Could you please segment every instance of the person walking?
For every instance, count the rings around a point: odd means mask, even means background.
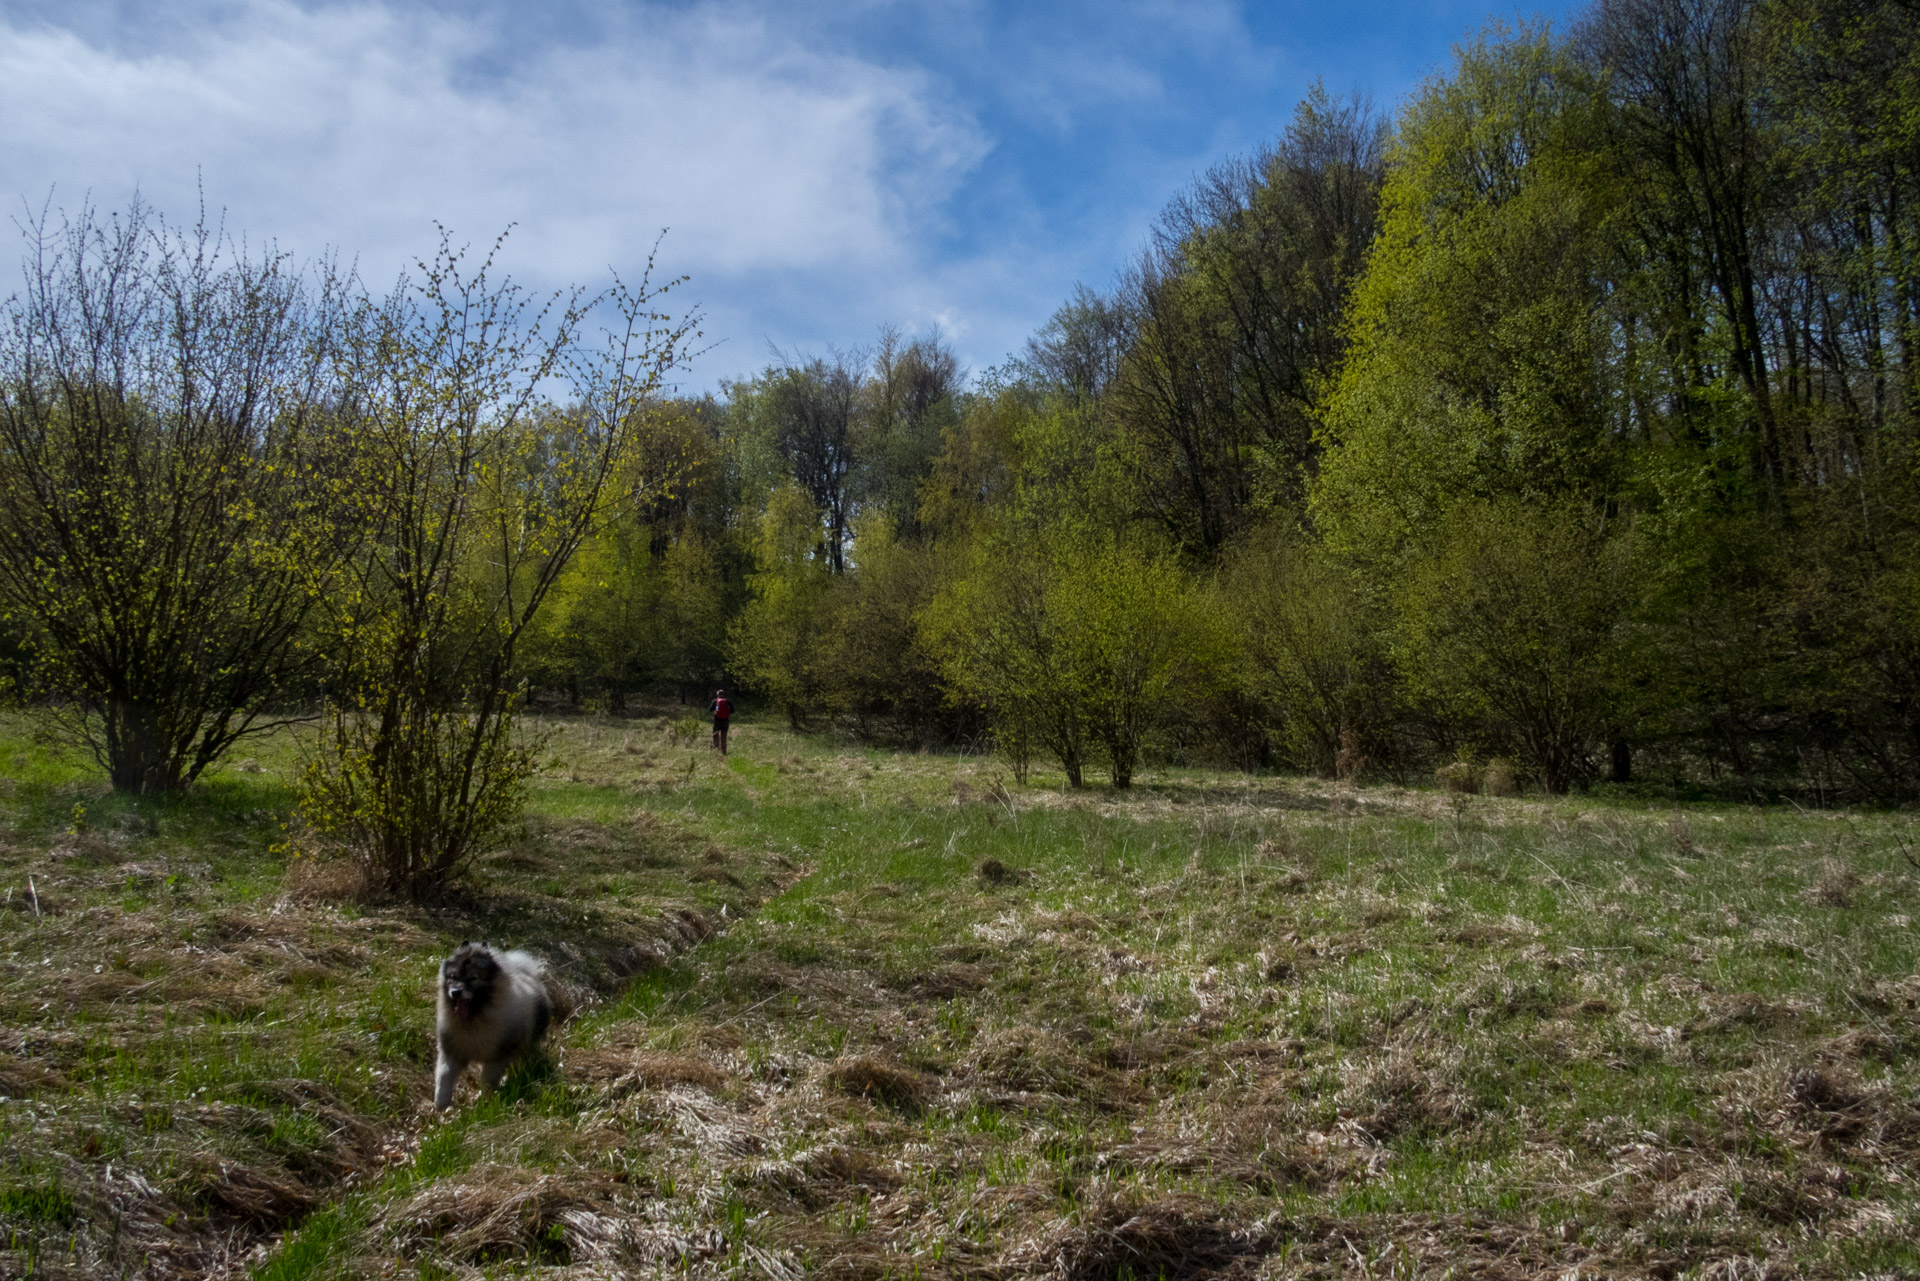
[[[723,688],[717,691],[710,709],[714,718],[712,746],[727,755],[729,727],[733,709]]]

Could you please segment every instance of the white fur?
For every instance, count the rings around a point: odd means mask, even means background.
[[[435,1078],[435,1105],[442,1110],[450,1106],[456,1081],[470,1064],[480,1063],[482,1085],[490,1090],[498,1087],[512,1058],[536,1045],[552,1015],[543,977],[545,964],[525,952],[488,949],[501,970],[496,978],[493,998],[487,1008],[465,1021],[456,1015],[447,998],[445,960],[441,965],[437,1001],[438,1060]]]

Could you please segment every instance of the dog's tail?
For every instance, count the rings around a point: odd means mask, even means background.
[[[543,993],[544,999],[537,1020],[540,1027],[534,1039],[539,1040],[549,1025],[565,1024],[584,1003],[582,993],[554,975],[543,960],[529,953],[517,950],[500,954],[502,967],[528,980]]]

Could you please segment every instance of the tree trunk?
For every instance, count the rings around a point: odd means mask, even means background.
[[[108,706],[104,717],[107,761],[112,785],[116,792],[141,795],[179,790],[179,762],[173,761],[150,709],[134,701],[121,699]]]

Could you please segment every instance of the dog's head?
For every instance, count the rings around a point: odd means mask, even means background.
[[[466,942],[441,964],[441,982],[442,994],[448,1006],[456,1017],[463,1020],[471,1018],[490,1004],[501,968],[491,948],[484,943]]]

